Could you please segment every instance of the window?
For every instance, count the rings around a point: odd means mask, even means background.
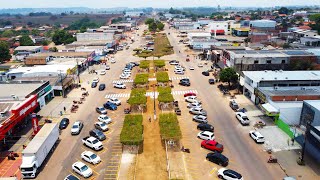
[[[287,62],[284,60],[282,60],[281,63],[284,64]]]
[[[271,60],[267,60],[266,62],[267,64],[271,64]]]
[[[255,59],[254,64],[258,64],[259,62],[260,61],[256,60]]]

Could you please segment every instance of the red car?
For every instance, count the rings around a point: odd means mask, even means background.
[[[190,93],[186,93],[185,92],[184,97],[193,96],[197,96],[196,93],[188,92]]]
[[[212,151],[216,151],[221,153],[223,150],[223,145],[213,140],[205,140],[201,142],[201,147]]]

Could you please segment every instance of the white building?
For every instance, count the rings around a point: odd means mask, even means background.
[[[190,46],[192,49],[199,50],[211,49],[211,46],[221,46],[221,41],[217,41],[216,39],[193,39],[189,41]]]
[[[267,29],[274,29],[276,25],[276,21],[270,20],[252,20],[254,21],[250,21],[250,25],[248,25],[252,28],[256,28],[260,29],[258,28]]]
[[[320,71],[281,71],[283,70],[275,71],[270,71],[264,70],[266,71],[243,71],[243,77],[240,77],[240,84],[243,84],[243,90],[245,96],[249,97],[254,103],[256,100],[256,96],[255,91],[260,87],[272,87],[276,89],[279,87],[307,87],[316,86],[316,87],[320,85]]]
[[[196,39],[211,39],[211,33],[207,32],[188,32],[188,35],[187,36],[189,40]]]
[[[226,21],[212,21],[208,24],[210,33],[215,34],[221,34],[230,35],[232,33],[232,29],[240,28],[240,24],[233,20],[230,20]]]
[[[110,32],[106,32],[92,33],[84,32],[86,33],[77,33],[76,35],[77,41],[103,41],[101,40],[106,41],[112,41],[114,37],[114,33]]]

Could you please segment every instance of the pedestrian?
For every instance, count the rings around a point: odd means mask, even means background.
[[[291,141],[292,143],[292,147],[294,144],[294,138],[292,138]]]
[[[64,112],[66,112],[66,107],[64,105],[63,110],[64,108]]]
[[[287,139],[287,143],[289,147],[290,145],[290,139]]]
[[[149,117],[149,122],[151,122],[151,117]]]

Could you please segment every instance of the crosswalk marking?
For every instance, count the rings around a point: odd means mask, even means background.
[[[114,80],[112,83],[114,84],[115,83],[128,83],[133,82],[133,79],[122,79],[118,80]]]
[[[170,80],[176,80],[185,79],[189,79],[189,77],[187,76],[178,76],[174,77],[169,77]]]
[[[118,94],[108,94],[104,97],[107,98],[128,98],[130,97],[130,93],[120,93]],[[193,93],[197,94],[199,92],[196,90],[183,90],[179,91],[172,91],[171,94],[174,95],[182,95],[188,93]],[[154,92],[146,92],[146,96],[151,97],[149,98],[154,98],[154,96],[157,100],[159,93],[160,92],[155,92],[155,95]]]
[[[117,94],[108,94],[104,97],[107,98],[119,98],[124,97],[129,98],[130,96],[130,94],[129,93],[123,94],[124,93],[121,93]]]
[[[180,91],[172,91],[172,93],[170,94],[175,95],[182,95],[188,93],[193,93],[197,94],[199,92],[196,90],[182,90]]]

